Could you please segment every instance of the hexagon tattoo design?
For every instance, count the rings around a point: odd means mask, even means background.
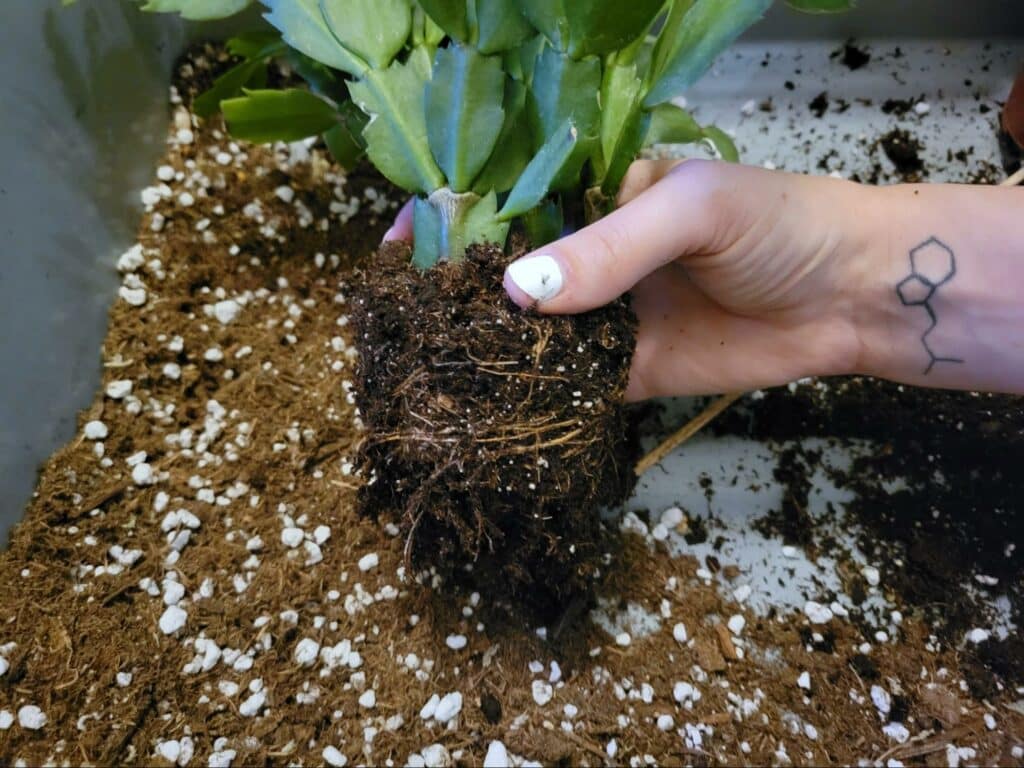
[[[896,291],[901,303],[908,307],[921,307],[926,311],[930,323],[921,336],[921,342],[929,358],[928,364],[924,371],[925,375],[929,374],[937,363],[963,364],[963,359],[940,354],[934,349],[929,341],[929,337],[939,322],[932,302],[939,288],[953,279],[956,273],[956,261],[954,252],[950,247],[935,237],[931,237],[909,251],[911,274],[897,284]]]

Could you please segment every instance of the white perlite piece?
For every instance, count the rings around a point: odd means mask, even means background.
[[[9,710],[0,710],[0,731],[6,731],[11,727],[14,721],[14,716]]]
[[[829,607],[814,601],[807,601],[804,607],[804,613],[812,624],[825,624],[829,622],[833,619],[833,613]]]
[[[0,655],[0,677],[6,674],[9,668],[9,664],[8,660],[4,657]]]
[[[466,647],[468,641],[464,635],[449,635],[446,639],[446,645],[453,650],[460,650]]]
[[[869,585],[876,588],[880,583],[880,573],[879,569],[873,566],[867,565],[862,568],[862,574]]]
[[[446,768],[452,764],[452,759],[450,754],[447,749],[443,745],[435,743],[421,750],[421,754],[423,762],[425,768]]]
[[[285,527],[281,533],[281,543],[290,548],[295,548],[301,545],[304,539],[304,533],[301,529],[294,527]]]
[[[232,299],[220,301],[213,305],[213,313],[215,318],[223,325],[227,325],[234,321],[241,310],[241,305],[236,301]]]
[[[733,635],[740,635],[745,627],[746,621],[745,617],[739,614],[731,616],[727,623],[728,628]]]
[[[159,620],[159,627],[162,633],[166,635],[171,635],[179,631],[185,626],[188,616],[185,610],[176,605],[171,605],[164,611]]]
[[[121,400],[131,394],[133,387],[133,382],[130,380],[115,380],[108,383],[105,389],[106,396],[114,400]]]
[[[615,636],[615,641],[618,646],[624,647],[628,647],[631,643],[631,637],[629,633],[625,632],[622,632]]]
[[[797,679],[797,685],[802,689],[807,690],[811,690],[811,679],[809,674],[807,671],[803,671]]]
[[[132,272],[136,270],[145,263],[145,258],[143,252],[142,244],[135,244],[121,255],[118,259],[117,264],[117,269],[121,272]]]
[[[208,768],[230,768],[231,765],[237,754],[235,750],[231,749],[221,749],[211,753],[208,759]]]
[[[506,747],[501,741],[491,741],[484,759],[483,764],[484,768],[511,768],[512,766]]]
[[[966,637],[968,641],[974,644],[979,644],[987,641],[990,637],[990,631],[980,628],[973,628],[968,632]]]
[[[358,562],[358,567],[361,572],[367,572],[378,566],[379,562],[379,556],[375,553],[369,553],[360,558]]]
[[[324,761],[333,768],[344,768],[347,764],[347,757],[331,744],[323,749],[321,754]]]
[[[106,438],[109,433],[108,429],[104,422],[97,420],[91,420],[85,424],[83,432],[86,439],[93,440],[101,440]]]
[[[47,723],[48,719],[45,713],[37,705],[24,705],[18,711],[18,723],[22,728],[30,730],[38,730],[44,727]]]
[[[894,741],[900,744],[904,744],[909,740],[910,736],[909,730],[901,722],[890,722],[882,728],[884,734]]]
[[[366,709],[373,709],[376,705],[376,693],[374,689],[369,689],[361,694],[358,699],[358,702],[360,706]]]
[[[688,636],[686,628],[683,623],[676,623],[672,630],[674,639],[679,643],[683,643],[687,642]]]
[[[266,701],[266,692],[261,688],[243,701],[239,707],[239,713],[244,717],[252,717],[257,715],[263,708]]]
[[[302,667],[309,667],[316,663],[320,649],[320,644],[316,641],[310,638],[303,638],[296,646],[294,652],[294,659],[297,664]]]
[[[131,306],[138,307],[145,305],[147,298],[147,291],[143,288],[133,288],[125,286],[121,286],[118,291],[120,298]]]
[[[534,700],[538,706],[543,706],[550,702],[553,695],[553,688],[549,683],[539,680],[532,681],[532,695]]]
[[[891,697],[889,692],[877,685],[873,685],[870,690],[870,695],[873,703],[878,711],[882,715],[888,715],[891,709]]]
[[[461,712],[463,702],[461,692],[453,692],[447,694],[439,700],[434,713],[434,718],[440,723],[448,723]]]
[[[674,720],[672,716],[667,714],[662,714],[657,717],[656,724],[659,730],[667,732],[671,730],[674,726]]]

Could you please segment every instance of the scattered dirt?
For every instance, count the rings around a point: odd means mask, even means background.
[[[849,469],[828,469],[839,486],[856,494],[844,511],[846,526],[860,532],[859,545],[881,568],[885,583],[897,592],[903,604],[915,606],[941,640],[957,646],[988,612],[984,606],[997,595],[1007,595],[1009,615],[1001,620],[1019,627],[1024,621],[1024,553],[1019,546],[1024,518],[1024,480],[1018,468],[1024,453],[1024,398],[918,389],[869,379],[856,378],[832,382],[826,387],[769,390],[763,400],[749,402],[745,410],[727,414],[714,428],[724,432],[738,432],[782,443],[811,436],[847,441],[873,440],[883,449],[857,458]],[[761,521],[792,543],[814,551],[819,544],[805,512],[809,477],[821,464],[821,453],[790,446],[781,451],[778,478],[785,483],[787,506]],[[985,698],[1024,683],[1024,653],[1015,634],[1004,640],[993,639],[965,651],[961,659],[973,692]]]
[[[240,147],[175,104],[167,148],[134,249],[122,258],[123,284],[102,352],[103,383],[73,439],[43,466],[36,494],[0,559],[0,764],[300,765],[341,764],[480,764],[491,740],[503,742],[513,765],[856,764],[1020,763],[1024,722],[1013,681],[1021,652],[1016,640],[970,645],[942,626],[944,604],[957,619],[975,571],[1019,584],[1020,549],[1000,556],[1019,531],[1019,413],[985,397],[929,396],[859,387],[773,392],[726,417],[719,428],[779,440],[816,434],[873,435],[880,448],[846,480],[864,502],[849,525],[863,525],[862,546],[874,543],[883,585],[862,589],[901,607],[901,621],[882,642],[865,616],[774,608],[758,615],[745,594],[747,574],[723,556],[702,560],[670,553],[664,534],[667,521],[693,545],[719,536],[711,521],[673,509],[608,519],[593,606],[577,601],[543,627],[525,620],[519,606],[432,565],[408,571],[397,517],[371,521],[356,513],[358,445],[367,433],[354,405],[353,267],[366,266],[401,197],[378,178],[360,171],[344,174],[315,146]],[[794,452],[781,462],[778,476],[792,488],[779,521],[799,513],[815,454]],[[920,591],[900,571],[939,570],[939,558],[908,554],[918,540],[944,554],[947,593]],[[223,56],[213,48],[198,48],[178,70],[177,91],[186,96]],[[911,477],[906,498],[893,503],[872,487],[898,475]],[[813,546],[834,553],[837,546],[815,534]],[[928,482],[926,468],[941,470],[947,482]],[[981,700],[978,674],[990,681]]]
[[[871,54],[867,49],[858,46],[852,41],[848,41],[843,48],[832,53],[832,58],[838,58],[842,65],[852,71],[860,69],[868,64],[871,59]]]
[[[897,128],[890,131],[879,139],[879,143],[886,155],[896,168],[897,173],[908,181],[919,177],[924,168],[924,164],[920,154],[924,148],[920,141],[905,130]]]
[[[822,118],[829,108],[829,100],[827,92],[821,92],[807,105],[816,118]]]
[[[635,319],[625,298],[596,311],[574,316],[544,316],[520,310],[505,294],[501,280],[506,264],[527,250],[519,245],[507,256],[496,248],[473,248],[463,262],[438,265],[425,275],[410,265],[410,247],[398,243],[385,245],[369,267],[353,276],[353,327],[360,355],[356,394],[369,433],[360,456],[363,477],[376,477],[361,490],[364,509],[371,515],[398,513],[411,564],[442,563],[453,570],[471,563],[492,596],[502,584],[512,590],[509,598],[530,603],[549,617],[590,590],[604,550],[594,509],[620,506],[633,490],[639,443],[622,404],[634,348]]]

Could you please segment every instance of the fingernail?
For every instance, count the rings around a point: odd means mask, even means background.
[[[551,255],[540,254],[517,260],[508,266],[507,271],[508,275],[518,288],[536,301],[543,302],[551,299],[561,292],[563,285],[563,277],[558,262]]]

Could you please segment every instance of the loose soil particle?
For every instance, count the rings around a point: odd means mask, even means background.
[[[43,466],[35,496],[0,562],[0,763],[239,765],[337,763],[399,765],[424,759],[479,765],[492,738],[504,742],[514,764],[849,764],[862,760],[940,765],[954,762],[1019,763],[1024,721],[1003,662],[1021,659],[1020,649],[940,640],[926,604],[900,602],[904,547],[882,548],[894,523],[886,499],[869,495],[859,517],[877,520],[878,564],[905,614],[893,639],[865,644],[866,627],[832,614],[825,625],[781,609],[758,616],[692,557],[670,557],[653,511],[648,524],[628,514],[604,558],[594,614],[578,604],[545,628],[526,625],[517,606],[430,572],[408,573],[395,519],[372,522],[356,514],[355,452],[365,433],[352,401],[351,265],[366,264],[400,197],[376,177],[338,171],[315,146],[236,147],[213,125],[201,125],[176,103],[167,152],[134,248],[122,258],[125,288],[146,293],[143,302],[116,301],[102,354],[103,386],[80,420],[80,434]],[[977,418],[992,403],[981,398],[964,418],[964,446],[940,460],[947,470],[979,468],[967,491],[913,483],[899,540],[910,545],[919,526],[964,564],[965,501],[977,492],[1014,494],[1015,460],[999,418]],[[723,421],[741,433],[803,436],[853,423],[888,429],[891,414],[871,389],[832,390],[828,412],[799,390],[765,396],[754,423]],[[868,479],[906,452],[904,472],[928,466],[954,432],[909,426],[914,416],[940,423],[942,398],[928,404],[894,398],[909,427],[857,471]],[[176,84],[185,101],[226,62],[221,51],[201,46],[183,61]],[[990,666],[991,697],[983,702],[968,686],[975,654]],[[726,660],[720,625],[738,615],[746,620]],[[1009,514],[977,535],[1016,541]],[[881,728],[897,715],[914,741],[898,744]],[[701,518],[676,514],[677,530],[709,536]],[[796,455],[786,463],[800,502],[799,468],[814,458]],[[448,722],[420,716],[433,696]],[[963,510],[963,523],[941,531],[952,510]],[[732,563],[719,561],[720,573],[744,580]],[[944,514],[928,523],[933,492]],[[1013,578],[1019,553],[1000,575]]]

